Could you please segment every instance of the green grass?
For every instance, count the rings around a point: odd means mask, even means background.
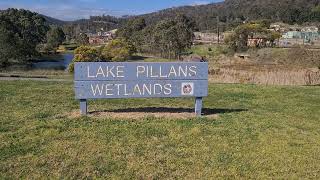
[[[154,57],[147,57],[142,61],[147,62],[168,62],[177,61],[179,60],[174,60],[162,58]]]
[[[73,75],[63,70],[52,70],[40,69],[38,70],[0,70],[0,77],[15,77],[30,78],[39,77],[53,79],[64,79],[72,81],[73,79]]]
[[[193,53],[204,57],[211,58],[218,56],[222,54],[226,54],[230,51],[226,45],[197,45],[190,48],[192,49],[188,50]]]
[[[141,119],[133,120],[88,117],[76,118],[68,118],[68,113],[79,109],[79,104],[74,98],[72,83],[68,83],[24,81],[0,81],[0,105],[1,109],[0,128],[0,179],[9,178],[27,178],[31,179],[44,177],[67,178],[85,178],[148,179],[185,179],[241,178],[264,179],[268,178],[283,179],[320,178],[320,87],[298,87],[209,84],[210,94],[204,101],[204,107],[218,114],[218,119],[201,118],[179,119],[166,119],[147,116]],[[194,102],[190,99],[125,99],[121,100],[89,101],[89,111],[100,111],[121,108],[154,107],[175,107],[192,108]]]

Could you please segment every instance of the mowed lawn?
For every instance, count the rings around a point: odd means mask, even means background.
[[[91,117],[73,118],[67,115],[79,109],[79,103],[74,99],[73,84],[69,82],[4,81],[0,81],[0,179],[7,178],[38,178],[42,177],[67,178],[104,178],[127,179],[175,179],[244,178],[263,179],[268,178],[283,179],[320,178],[320,87],[261,86],[251,85],[236,85],[210,84],[208,97],[204,99],[204,106],[207,112],[218,114],[216,118],[165,119],[148,116],[138,119],[111,119],[107,117]],[[89,111],[103,111],[107,110],[146,107],[154,107],[179,108],[193,108],[193,99],[123,99],[121,100],[102,100],[89,102]]]

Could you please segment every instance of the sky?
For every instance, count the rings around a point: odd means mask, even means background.
[[[0,0],[0,9],[15,8],[22,8],[26,9],[59,19],[64,20],[72,20],[84,18],[89,18],[90,15],[111,15],[116,16],[131,15],[135,15],[153,12],[156,11],[167,8],[176,7],[184,5],[197,5],[208,4],[214,2],[223,1],[221,0]]]

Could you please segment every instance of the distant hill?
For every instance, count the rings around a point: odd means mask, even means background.
[[[79,28],[77,31],[92,31],[90,32],[98,31],[102,29],[109,30],[121,27],[128,19],[135,18],[145,18],[148,24],[154,23],[167,18],[172,18],[179,14],[184,14],[195,21],[197,26],[200,31],[211,30],[215,30],[217,27],[217,22],[219,22],[219,26],[222,30],[226,30],[236,26],[244,21],[267,19],[271,22],[275,22],[280,21],[292,24],[296,23],[313,22],[319,23],[320,17],[314,17],[316,16],[320,16],[320,12],[317,14],[312,14],[312,9],[320,5],[320,0],[225,0],[224,2],[214,3],[205,5],[189,6],[185,6],[170,8],[147,14],[135,16],[118,17],[110,16],[93,16],[88,19],[84,19],[73,21],[72,22],[59,20],[48,16],[42,15],[47,21],[49,24],[66,25]]]
[[[147,23],[155,23],[161,20],[168,18],[173,18],[178,14],[183,14],[192,19],[196,22],[197,25],[200,30],[213,29],[216,27],[216,23],[217,21],[216,17],[219,16],[219,12],[221,12],[224,7],[224,2],[219,2],[221,3],[214,3],[206,5],[190,6],[184,6],[172,8],[165,9],[160,11],[142,15],[134,17],[136,18],[138,17],[140,18],[145,18]]]
[[[64,21],[47,16],[43,15],[42,15],[40,16],[44,17],[49,25],[61,25],[59,26],[64,25],[70,22],[67,21]]]
[[[137,16],[145,18],[148,23],[153,23],[165,18],[172,18],[178,13],[186,15],[194,20],[198,26],[199,30],[215,30],[216,29],[218,21],[221,28],[226,29],[233,27],[245,21],[266,19],[272,22],[280,21],[292,24],[297,23],[302,23],[315,21],[319,23],[319,17],[316,18],[314,14],[312,14],[312,9],[320,5],[320,0],[246,0],[225,0],[224,2],[208,4],[209,5],[191,6],[184,6],[175,8],[171,8],[148,14]],[[319,16],[318,12],[317,16]]]
[[[64,31],[68,36],[72,38],[76,38],[80,33],[86,33],[90,32],[91,33],[95,33],[99,31],[108,31],[119,28],[120,27],[129,19],[127,18],[122,18],[111,16],[106,16],[102,15],[104,16],[92,16],[88,19],[81,19],[74,21],[70,22],[66,22],[63,26]]]
[[[205,5],[191,6],[185,6],[170,8],[147,14],[135,16],[118,17],[108,16],[93,16],[88,19],[83,19],[71,22],[68,22],[59,20],[45,16],[45,17],[49,23],[67,26],[66,30],[74,36],[80,32],[94,32],[102,30],[112,30],[120,27],[131,18],[144,18],[148,24],[156,23],[167,18],[173,18],[178,14],[184,14],[188,17],[194,20],[199,31],[216,31],[217,27],[222,31],[229,30],[246,21],[259,20],[267,20],[270,22],[277,22],[281,21],[286,23],[293,24],[297,23],[300,24],[307,22],[311,22],[320,24],[320,12],[317,14],[312,14],[315,7],[320,5],[320,0],[238,0],[225,0],[224,2],[214,3]]]
[[[312,19],[308,19],[313,7],[320,5],[320,0],[225,0],[224,5],[224,11],[220,13],[224,16],[243,17],[247,19],[268,19],[276,21],[282,21],[290,23],[300,23],[309,21]]]
[[[68,23],[68,21],[65,21],[54,18],[41,14],[38,14],[43,17],[49,25],[64,25]],[[0,13],[5,11],[6,10],[1,10],[0,8]]]

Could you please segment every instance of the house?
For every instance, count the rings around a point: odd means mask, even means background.
[[[277,45],[280,47],[288,47],[298,45],[305,45],[320,46],[320,37],[319,28],[315,26],[302,26],[295,24],[297,25],[291,25],[283,23],[274,23],[270,25],[270,29],[272,29],[275,31],[282,33],[282,37],[278,40]]]
[[[276,22],[278,23],[272,23],[269,28],[271,30],[282,33],[289,31],[290,27],[289,27],[290,25],[280,22]],[[291,28],[293,28],[292,26]]]
[[[269,28],[269,29],[277,32],[284,33],[291,31],[306,32],[318,32],[319,29],[315,26],[303,26],[295,24],[296,25],[291,25],[283,23],[277,22],[279,23],[272,23]]]
[[[284,33],[282,36],[283,39],[301,39],[307,42],[316,41],[316,40],[320,40],[320,33],[317,31],[291,31]]]
[[[282,47],[288,47],[298,45],[305,45],[320,46],[320,33],[316,32],[298,32],[294,31],[292,32],[290,31],[286,33],[279,39],[279,46]]]
[[[282,38],[289,39],[302,39],[302,33],[299,31],[289,31],[285,33],[282,35]]]
[[[283,23],[274,23],[272,24],[271,24],[269,29],[277,32],[285,32],[286,30],[286,28],[285,28]]]
[[[308,27],[303,27],[301,30],[301,32],[309,32],[318,33],[319,32],[319,28],[315,26],[310,26]]]
[[[219,42],[223,42],[224,38],[224,35],[222,33],[218,35],[217,33],[201,32],[194,32],[194,42],[199,43],[209,44],[214,43],[218,43],[218,41],[219,39]]]
[[[248,36],[247,45],[249,47],[260,47],[258,48],[267,47],[272,47],[276,44],[272,43],[269,39],[268,41],[268,36],[265,34],[261,34],[257,33],[259,34],[254,34],[250,36]]]
[[[108,41],[108,39],[102,36],[92,36],[90,37],[89,38],[89,44],[106,44]]]
[[[302,27],[298,28],[293,31],[290,31],[283,33],[282,38],[280,38],[279,42],[279,46],[282,47],[288,47],[296,45],[314,45],[319,46],[320,44],[320,37],[319,28],[315,26],[305,26],[307,27]]]
[[[92,44],[105,44],[114,39],[115,37],[115,35],[117,31],[117,29],[113,29],[115,30],[108,31],[104,32],[106,31],[99,31],[96,33],[86,33],[89,38],[89,43]]]

